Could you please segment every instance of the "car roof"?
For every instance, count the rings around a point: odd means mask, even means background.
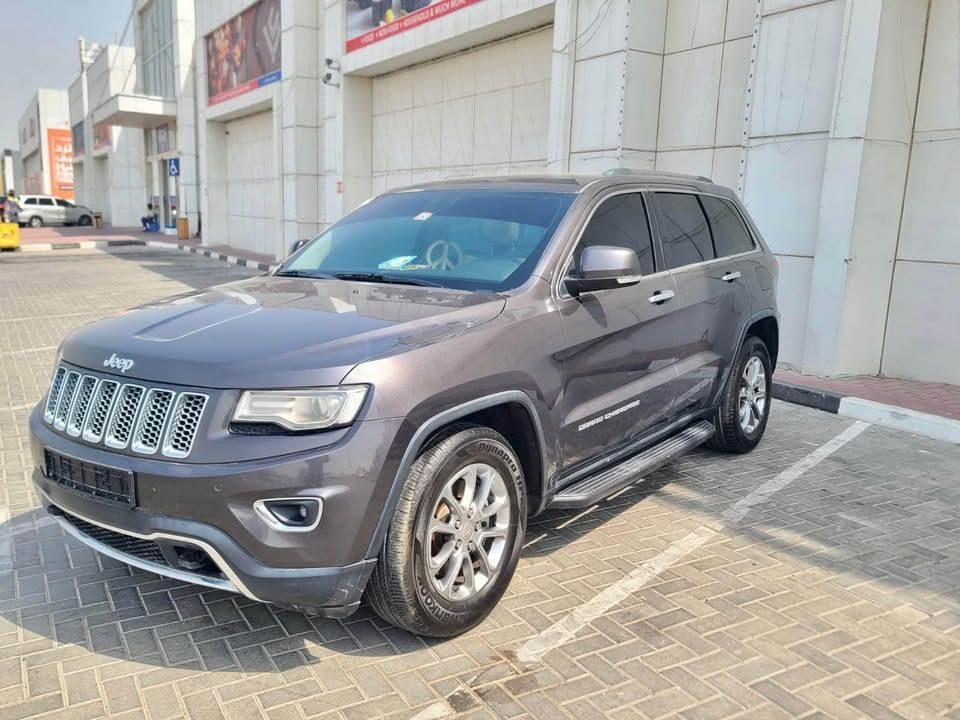
[[[384,194],[446,189],[519,191],[571,193],[576,194],[588,188],[602,189],[619,185],[644,185],[692,187],[701,192],[712,192],[723,195],[734,196],[730,189],[712,182],[711,178],[676,173],[618,168],[601,174],[517,175],[453,178],[422,183],[391,189]]]

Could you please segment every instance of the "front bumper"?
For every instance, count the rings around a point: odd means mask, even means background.
[[[364,556],[382,511],[389,485],[379,481],[381,472],[391,478],[391,450],[400,422],[378,421],[363,423],[336,445],[293,456],[226,464],[192,464],[126,456],[74,441],[51,430],[36,410],[30,420],[34,484],[44,505],[67,532],[102,553],[150,572],[238,593],[257,600],[343,617],[356,608],[376,559]],[[133,471],[136,481],[137,507],[101,500],[62,485],[44,474],[44,448],[90,464]],[[325,507],[318,528],[306,533],[286,533],[270,528],[252,508],[257,499],[297,496],[320,497]],[[209,560],[199,571],[185,567],[180,554],[183,550],[198,551]]]

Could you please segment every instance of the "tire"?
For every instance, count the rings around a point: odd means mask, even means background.
[[[92,225],[92,218],[88,215],[82,215],[78,220],[77,225],[86,227]]]
[[[28,223],[29,227],[38,228],[43,226],[43,221],[41,217],[37,216],[33,216],[29,219]]]
[[[416,634],[435,637],[450,637],[463,633],[483,621],[496,605],[507,588],[518,562],[526,525],[526,489],[518,457],[503,436],[487,427],[460,426],[441,436],[412,465],[367,590],[367,598],[373,610],[387,622]],[[508,513],[502,510],[476,524],[479,512],[470,517],[466,489],[473,468],[476,472],[476,489],[489,479],[491,489],[479,509],[491,510],[505,498]],[[433,520],[451,530],[457,517],[462,518],[458,534],[428,529]],[[428,559],[440,559],[451,542],[453,548],[437,572],[427,568]],[[468,563],[458,560],[458,546],[465,550],[475,590],[468,589],[466,569]],[[482,573],[478,546],[496,567],[492,572]],[[452,501],[465,503],[458,512],[441,497],[449,486]],[[496,537],[472,536],[477,525]],[[452,574],[453,580],[446,594],[440,587]],[[500,479],[500,483],[485,468],[490,468]]]
[[[762,438],[769,418],[772,386],[772,369],[768,349],[762,340],[755,336],[748,336],[739,351],[724,389],[716,421],[716,430],[708,445],[716,450],[733,453],[745,453],[753,450]],[[741,389],[751,384],[756,386],[756,392],[745,391],[748,408],[752,404],[753,412],[746,424],[742,421],[740,409]],[[748,367],[757,368],[756,362],[762,368],[763,378],[753,383],[744,375]],[[757,402],[750,403],[751,398]]]

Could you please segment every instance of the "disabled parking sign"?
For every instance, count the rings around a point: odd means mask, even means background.
[[[180,174],[180,160],[178,157],[168,158],[168,175],[171,177],[178,177]]]

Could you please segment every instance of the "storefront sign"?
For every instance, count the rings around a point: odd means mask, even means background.
[[[73,161],[71,129],[48,129],[47,134],[50,172],[51,195],[72,200],[74,195]]]
[[[351,52],[388,38],[478,2],[480,0],[396,0],[398,6],[394,7],[393,0],[351,0],[347,4],[347,33],[346,52]]]
[[[98,123],[94,125],[94,132],[93,147],[94,151],[109,147],[112,141],[112,126],[102,123]]]
[[[243,94],[262,86],[279,81],[281,77],[281,43],[280,0],[261,0],[205,37],[208,91],[208,104],[212,105]]]

